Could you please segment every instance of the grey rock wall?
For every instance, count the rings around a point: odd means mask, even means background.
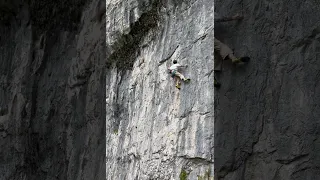
[[[319,145],[320,113],[319,108],[320,88],[319,84],[320,54],[320,5],[318,1],[307,0],[299,1],[271,1],[261,0],[253,1],[243,0],[239,1],[223,0],[215,0],[216,11],[222,16],[233,15],[238,12],[243,13],[244,18],[241,22],[215,23],[215,36],[233,48],[238,56],[249,55],[252,60],[247,67],[236,69],[229,63],[224,63],[223,71],[219,77],[222,82],[221,90],[215,91],[215,179],[232,180],[313,180],[320,179],[319,163],[320,165]]]
[[[36,180],[43,179],[47,180],[60,179],[105,179],[105,68],[105,21],[100,21],[99,17],[103,17],[104,13],[96,14],[106,8],[104,2],[98,0],[73,2],[69,1],[31,1],[27,3],[22,1],[0,1],[0,108],[0,180]]]
[[[139,180],[160,179],[164,180],[183,179],[185,174],[188,179],[207,178],[213,179],[214,110],[213,63],[213,42],[214,2],[210,0],[158,1],[115,0],[107,2],[107,59],[110,63],[107,72],[107,88],[106,93],[107,115],[107,148],[106,171],[108,180],[131,180],[135,179]],[[191,80],[191,84],[183,84],[180,91],[176,89],[171,78],[167,73],[167,67],[171,65],[173,59],[177,59],[180,63],[190,65],[184,72]]]

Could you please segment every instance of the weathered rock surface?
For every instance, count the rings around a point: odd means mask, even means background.
[[[110,64],[107,74],[107,89],[106,93],[107,113],[107,180],[114,180],[137,179],[142,180],[157,179],[166,180],[181,179],[183,175],[187,175],[189,179],[203,178],[209,176],[213,179],[213,136],[214,128],[213,111],[214,105],[213,100],[214,96],[213,77],[213,36],[214,8],[212,0],[157,1],[114,0],[107,2],[107,46],[108,50],[107,59]],[[191,78],[191,83],[183,85],[180,91],[175,88],[174,83],[167,72],[167,67],[171,65],[173,59],[177,59],[182,64],[190,65],[184,72],[186,76]],[[113,62],[116,66],[111,66]]]
[[[101,21],[104,13],[105,7],[104,1],[95,0],[89,1],[70,1],[66,0],[52,1],[31,1],[27,4],[22,1],[1,1],[0,6],[0,113],[0,180],[25,180],[82,179],[105,179],[105,68],[105,21]]]
[[[215,0],[216,11],[222,16],[233,15],[238,12],[242,12],[244,16],[243,21],[215,24],[215,36],[233,48],[238,56],[248,55],[253,59],[246,68],[233,69],[230,63],[224,63],[223,71],[219,78],[223,83],[220,90],[215,92],[215,179],[234,180],[311,180],[320,179],[320,133],[320,113],[319,109],[320,95],[319,75],[320,69],[320,10],[319,1],[308,0],[298,1],[267,1],[263,0],[249,1]]]

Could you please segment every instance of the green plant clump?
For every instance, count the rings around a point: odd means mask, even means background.
[[[116,128],[114,131],[114,134],[118,135],[118,130]]]
[[[181,180],[187,180],[188,175],[186,171],[183,169],[182,169],[179,177],[180,179]]]

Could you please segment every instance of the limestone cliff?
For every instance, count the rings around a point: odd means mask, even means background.
[[[146,0],[142,1],[134,0],[113,0],[107,2],[107,58],[108,62],[106,99],[107,107],[107,173],[107,180],[120,180],[131,179],[141,180],[158,179],[165,180],[182,179],[213,178],[214,109],[213,64],[213,38],[214,8],[212,0],[186,0],[182,1],[172,0],[166,1]],[[177,59],[179,63],[189,65],[184,72],[186,76],[191,78],[191,83],[182,85],[181,90],[176,89],[173,81],[167,72],[167,67],[171,65],[173,59]]]
[[[105,23],[104,18],[105,2],[97,0],[87,1],[82,0],[76,1],[63,0],[51,1],[41,1],[31,0],[27,1],[12,0],[10,1],[0,1],[0,112],[0,180],[24,180],[83,179],[105,179],[105,69]]]
[[[234,180],[311,180],[320,179],[320,172],[319,168],[320,160],[320,141],[319,137],[320,129],[320,113],[319,109],[320,95],[319,75],[320,71],[320,19],[320,5],[319,1],[310,0],[294,1],[241,0],[237,1],[229,0],[215,0],[216,11],[222,16],[234,15],[236,13],[242,13],[245,18],[241,21],[215,24],[215,36],[233,48],[238,56],[247,55],[251,57],[251,62],[245,67],[236,69],[232,67],[230,63],[224,63],[223,71],[219,77],[222,83],[221,89],[215,92],[215,179]]]

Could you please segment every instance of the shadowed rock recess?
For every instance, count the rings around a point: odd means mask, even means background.
[[[216,12],[223,16],[232,15],[238,12],[243,13],[244,18],[241,22],[215,23],[215,36],[235,49],[235,53],[240,56],[247,55],[251,57],[251,61],[245,68],[233,69],[230,63],[225,63],[220,78],[222,85],[220,90],[215,91],[215,179],[228,180],[313,180],[320,179],[320,113],[319,109],[320,97],[320,2],[313,0],[292,1],[240,0],[215,0]]]
[[[213,109],[214,105],[213,68],[213,38],[214,8],[212,0],[113,0],[107,2],[107,59],[108,63],[106,99],[107,107],[107,148],[106,171],[108,180],[144,180],[157,179],[162,180],[213,179],[213,135],[214,130]],[[171,65],[174,58],[182,64],[190,65],[184,72],[186,76],[191,78],[191,83],[182,85],[181,90],[176,89],[171,77],[167,74],[167,67]]]
[[[0,180],[31,180],[78,179],[105,179],[105,68],[105,23],[104,19],[105,2],[97,0],[87,1],[83,0],[75,1],[64,0],[50,1],[40,1],[32,0],[26,1],[13,0],[0,2],[0,151]]]

